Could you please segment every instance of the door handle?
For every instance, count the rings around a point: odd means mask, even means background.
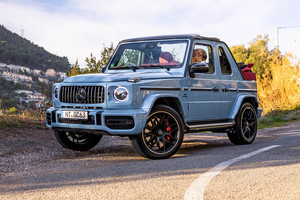
[[[226,92],[230,91],[230,89],[226,87],[221,91]]]
[[[214,87],[213,86],[212,91],[217,92],[220,90],[216,87]]]

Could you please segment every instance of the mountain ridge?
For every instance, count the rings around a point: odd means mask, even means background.
[[[66,56],[62,57],[54,55],[45,50],[44,48],[37,45],[30,41],[7,29],[2,25],[0,25],[0,62],[4,63],[28,67],[33,70],[33,69],[37,69],[46,72],[47,69],[51,68],[57,71],[65,72],[69,68],[70,64]]]

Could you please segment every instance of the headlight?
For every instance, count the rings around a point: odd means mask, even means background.
[[[58,98],[58,86],[56,86],[53,91],[53,96],[54,100],[57,100]]]
[[[118,101],[122,101],[120,102],[127,100],[129,92],[128,91],[125,87],[117,87],[114,91],[114,98]]]

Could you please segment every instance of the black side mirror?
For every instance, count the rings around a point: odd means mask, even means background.
[[[106,66],[102,68],[101,71],[103,74],[105,72],[106,68]]]
[[[205,63],[193,63],[190,67],[190,73],[193,77],[194,75],[192,74],[197,73],[207,73],[209,70],[209,66]]]

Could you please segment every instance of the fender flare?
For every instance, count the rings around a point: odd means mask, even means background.
[[[185,113],[183,107],[184,109],[181,98],[178,95],[174,94],[165,93],[159,94],[154,94],[156,93],[147,95],[143,101],[141,108],[148,113],[148,117],[157,99],[162,98],[174,98],[178,99],[180,108],[182,112],[183,116],[181,117],[185,117]]]
[[[237,97],[230,114],[229,119],[231,120],[235,120],[236,116],[238,113],[245,99],[248,98],[253,99],[257,105],[257,107],[255,108],[257,111],[257,115],[259,119],[261,115],[261,109],[258,107],[259,103],[257,98],[256,95],[246,94],[239,94]]]

